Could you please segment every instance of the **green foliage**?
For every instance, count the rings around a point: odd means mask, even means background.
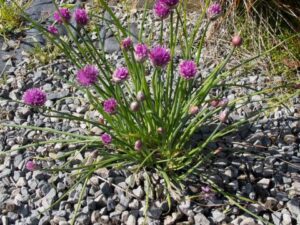
[[[23,20],[21,15],[23,10],[27,7],[28,7],[29,3],[24,4],[23,3],[22,8],[20,8],[14,4],[10,3],[7,3],[7,2],[3,0],[0,4],[0,36],[6,37],[8,35],[13,33],[17,33],[21,31],[22,31]]]
[[[42,65],[46,65],[50,63],[54,60],[57,59],[62,52],[57,46],[53,45],[50,43],[49,42],[46,46],[42,46],[39,44],[35,45],[29,52],[30,56],[34,59],[38,61],[38,63]]]

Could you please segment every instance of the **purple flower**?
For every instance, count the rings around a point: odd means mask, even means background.
[[[69,9],[65,8],[60,8],[59,11],[54,12],[54,15],[53,16],[55,21],[61,24],[62,22],[63,24],[63,20],[67,22],[71,19],[71,15],[69,11]]]
[[[179,72],[182,77],[187,80],[194,78],[197,72],[197,66],[195,62],[191,60],[186,60],[182,61],[179,65]]]
[[[158,18],[162,20],[168,17],[171,11],[170,8],[160,1],[157,1],[154,6],[153,11],[154,9],[154,15]]]
[[[171,57],[170,54],[169,50],[161,46],[157,46],[153,48],[152,48],[149,54],[149,57],[152,64],[157,67],[165,67],[169,62]]]
[[[58,29],[53,25],[48,26],[48,29],[47,29],[49,33],[53,34],[54,35],[58,35],[59,33]]]
[[[221,5],[217,3],[212,3],[214,4],[210,5],[207,11],[207,14],[208,18],[212,20],[215,19],[221,14],[222,10]]]
[[[134,50],[134,54],[136,61],[140,62],[144,62],[147,59],[148,55],[148,48],[146,44],[142,44],[140,43],[136,45],[135,44]]]
[[[129,50],[132,46],[132,41],[130,37],[128,37],[124,39],[121,41],[121,47],[125,50]]]
[[[220,100],[218,99],[213,99],[212,101],[211,99],[210,105],[213,107],[218,107]]]
[[[176,7],[178,5],[179,1],[180,0],[159,0],[159,1],[167,6],[167,7],[172,8]]]
[[[220,100],[218,104],[218,107],[220,107],[224,108],[228,105],[229,101],[227,98],[224,98]]]
[[[140,151],[142,149],[142,145],[143,145],[141,140],[137,140],[135,143],[134,148],[136,151]]]
[[[96,83],[98,75],[99,75],[99,71],[97,67],[93,65],[86,65],[85,67],[77,71],[77,81],[83,86],[89,86],[95,83]]]
[[[112,138],[111,135],[110,135],[106,133],[105,133],[101,135],[101,139],[103,143],[103,144],[107,145],[111,143],[112,142]]]
[[[88,24],[89,20],[89,18],[85,9],[77,8],[75,11],[74,16],[75,14],[75,19],[76,23],[82,26],[84,26]]]
[[[103,107],[105,112],[109,114],[115,114],[117,110],[117,101],[113,98],[112,98],[105,100],[103,103]]]
[[[44,105],[47,99],[46,95],[47,94],[38,88],[32,88],[27,90],[26,90],[23,96],[23,100],[25,103],[25,104],[33,106],[40,106]]]
[[[27,170],[32,171],[36,170],[37,168],[37,166],[35,162],[31,160],[29,162],[28,160],[25,166]]]
[[[117,83],[123,82],[124,81],[128,78],[129,74],[128,69],[125,67],[121,67],[117,68],[114,72],[112,76],[112,80]]]

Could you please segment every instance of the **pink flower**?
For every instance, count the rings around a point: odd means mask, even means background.
[[[149,57],[152,64],[157,67],[165,67],[169,62],[171,58],[169,50],[161,46],[157,46],[153,48],[152,48],[149,54]]]
[[[81,69],[77,71],[77,81],[83,86],[89,86],[96,83],[97,82],[97,78],[99,74],[99,71],[97,67],[93,65],[87,65]]]
[[[134,50],[134,54],[136,61],[140,62],[144,62],[147,59],[148,55],[148,48],[146,44],[137,44],[136,46],[135,44]]]
[[[110,135],[106,133],[105,133],[101,135],[101,139],[103,143],[103,144],[107,145],[111,143],[112,142],[112,138],[111,135]]]
[[[115,114],[117,110],[117,101],[113,98],[112,98],[105,100],[103,103],[103,107],[105,112],[109,114]]]
[[[222,12],[222,8],[220,4],[216,3],[212,3],[214,4],[210,5],[207,11],[207,14],[208,18],[212,20],[217,18],[221,13]]]
[[[168,17],[171,12],[170,8],[160,1],[157,1],[154,6],[153,11],[154,9],[154,15],[158,18],[162,20]]]
[[[121,47],[125,50],[129,50],[132,46],[132,41],[130,37],[128,37],[124,39],[121,41]]]
[[[179,65],[179,73],[181,76],[182,77],[187,80],[194,78],[197,72],[197,66],[195,62],[191,60],[183,60]]]
[[[217,107],[219,104],[219,100],[217,99],[213,99],[210,103],[211,106],[213,107]]]
[[[71,19],[71,15],[70,14],[69,9],[65,8],[60,8],[59,11],[54,12],[54,15],[53,16],[55,21],[61,24],[62,22],[63,24],[63,21],[67,22]]]
[[[167,7],[172,8],[176,7],[178,5],[179,1],[180,0],[159,0],[159,1],[167,6]]]
[[[58,35],[59,33],[58,29],[53,25],[48,26],[48,29],[47,29],[49,33],[53,34],[54,35]]]
[[[114,82],[119,83],[124,81],[128,78],[129,74],[128,69],[125,67],[120,67],[116,69],[113,74],[112,79]]]
[[[143,145],[141,140],[137,140],[135,143],[134,148],[136,151],[140,151],[141,150]]]
[[[37,168],[37,166],[35,162],[31,160],[27,161],[27,162],[25,166],[27,170],[32,171],[36,170]]]
[[[76,23],[82,26],[84,26],[88,24],[89,20],[89,18],[85,9],[77,8],[75,11],[74,16],[75,14],[75,19]]]
[[[32,88],[27,90],[26,90],[23,96],[23,100],[25,104],[33,106],[43,106],[47,100],[46,93],[41,90],[38,88]]]
[[[241,46],[243,42],[242,38],[238,35],[237,35],[233,37],[232,40],[232,45],[235,47],[240,47]]]

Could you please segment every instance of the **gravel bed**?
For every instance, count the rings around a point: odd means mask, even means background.
[[[171,208],[168,207],[164,181],[155,172],[145,171],[133,174],[128,170],[102,169],[95,172],[89,180],[81,202],[75,224],[80,225],[120,224],[181,225],[194,224],[198,225],[221,224],[246,225],[263,224],[257,219],[241,210],[222,195],[205,187],[209,184],[200,174],[205,174],[222,189],[234,196],[241,196],[256,201],[241,204],[249,211],[276,225],[300,225],[300,99],[294,98],[288,108],[278,108],[274,113],[240,129],[236,134],[225,138],[213,144],[212,148],[225,150],[218,153],[213,161],[199,169],[200,176],[191,177],[182,195],[172,194]],[[93,150],[78,152],[74,158],[69,157],[58,159],[66,150],[77,149],[75,145],[50,144],[29,148],[24,151],[13,151],[9,154],[0,158],[0,225],[16,224],[21,225],[68,225],[73,218],[83,186],[82,183],[68,193],[63,200],[48,210],[51,205],[76,183],[75,173],[48,173],[37,170],[32,172],[25,169],[25,163],[36,156],[48,159],[38,161],[40,168],[51,168],[69,162],[74,168],[96,154]],[[74,68],[63,59],[58,59],[45,66],[31,66],[39,64],[26,53],[32,43],[22,42],[18,48],[13,40],[8,46],[0,41],[2,45],[0,56],[10,55],[18,57],[4,58],[11,66],[7,68],[5,82],[0,84],[0,97],[15,100],[20,100],[23,92],[29,87],[40,87],[50,95],[46,105],[60,111],[97,120],[100,115],[91,109],[85,101],[85,95],[70,84],[61,79],[58,75],[67,80],[73,80]],[[94,127],[89,127],[84,123],[45,117],[38,112],[17,103],[0,100],[0,120],[9,123],[47,127],[75,133],[100,135],[102,131]],[[0,127],[0,153],[15,149],[22,145],[55,138],[59,136],[38,131]],[[248,72],[240,79],[239,84],[250,84],[258,88],[263,88],[273,82],[285,82],[279,77],[268,78],[262,70],[257,69],[252,73]],[[118,43],[103,24],[102,26],[105,49],[110,55],[110,59],[118,64],[122,64]],[[205,50],[205,64],[200,68],[203,76],[213,69],[217,62],[228,49],[224,46],[223,52],[219,52],[217,47],[207,46]],[[264,106],[263,96],[252,96],[254,102],[231,115],[230,120],[238,120]],[[39,19],[44,9],[51,10],[49,2],[35,0],[31,14]],[[226,92],[227,99],[233,99],[242,93],[251,94],[249,90],[236,88]],[[158,23],[150,17],[146,22],[146,27],[155,27],[159,31]],[[25,35],[34,35],[41,44],[44,39],[34,29]],[[137,33],[140,28],[139,24],[133,22],[129,25],[132,33]],[[208,131],[202,129],[197,135],[199,139],[204,138]],[[117,16],[123,14],[116,8]],[[137,16],[133,15],[132,21],[138,20]],[[149,209],[146,203],[149,197]],[[185,196],[196,196],[189,199]],[[218,46],[223,43],[213,43]],[[233,64],[239,61],[235,59]]]

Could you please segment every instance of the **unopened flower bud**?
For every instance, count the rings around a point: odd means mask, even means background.
[[[228,118],[229,112],[229,110],[228,109],[224,109],[226,110],[221,111],[219,115],[219,118],[220,122],[224,123],[224,121],[225,123]]]
[[[217,107],[219,104],[219,100],[217,99],[213,99],[210,103],[211,106],[213,107]]]
[[[143,92],[141,91],[140,90],[137,94],[136,99],[141,102],[142,101],[146,100],[145,99],[145,96]]]
[[[162,127],[158,127],[157,129],[157,133],[162,134],[164,133],[164,129]]]
[[[138,102],[136,101],[135,101],[131,103],[130,106],[130,110],[134,112],[137,112],[139,110],[140,106]]]
[[[137,140],[135,143],[134,148],[136,151],[140,151],[142,149],[142,145],[143,145],[141,140]]]
[[[295,84],[294,87],[296,89],[300,89],[300,82],[299,84]]]
[[[190,115],[194,115],[198,113],[199,111],[199,107],[197,106],[191,106],[189,109],[189,113]]]
[[[26,169],[30,171],[33,171],[37,169],[37,166],[35,162],[31,160],[27,162],[26,165]]]
[[[105,121],[103,117],[102,116],[100,117],[98,122],[102,125],[104,125]]]
[[[233,37],[232,40],[232,45],[235,47],[240,47],[241,46],[243,42],[242,38],[238,35],[237,35]]]
[[[218,107],[222,107],[225,108],[228,104],[229,100],[227,98],[223,98],[223,99],[219,101],[218,106]]]

